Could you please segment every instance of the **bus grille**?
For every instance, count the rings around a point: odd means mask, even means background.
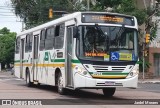
[[[123,72],[127,66],[103,66],[97,65],[93,65],[93,68],[98,72],[112,72],[110,71],[115,72]]]

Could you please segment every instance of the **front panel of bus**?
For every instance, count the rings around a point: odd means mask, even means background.
[[[138,42],[137,23],[135,18],[133,17],[108,14],[82,14],[81,20],[82,22],[83,23],[78,26],[78,35],[76,41],[76,56],[78,60],[82,65],[81,67],[80,65],[75,67],[75,72],[77,72],[77,75],[75,75],[75,86],[80,87],[84,86],[85,87],[102,87],[100,88],[107,87],[133,87],[133,88],[137,87],[138,71],[139,66],[136,64],[138,60]],[[80,84],[77,80],[76,82],[77,79],[82,80]],[[85,85],[81,83],[84,81]]]

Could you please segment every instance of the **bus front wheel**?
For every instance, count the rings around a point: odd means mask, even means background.
[[[112,97],[114,94],[116,90],[116,88],[103,88],[103,92],[104,96],[108,97]]]
[[[62,73],[59,73],[58,78],[58,93],[62,95],[66,94],[65,93],[65,88],[63,86],[63,78],[61,74]]]

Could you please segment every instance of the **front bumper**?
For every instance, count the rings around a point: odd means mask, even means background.
[[[122,87],[133,88],[137,88],[138,79],[138,75],[135,75],[134,77],[126,79],[98,79],[86,77],[81,75],[77,73],[76,73],[74,77],[74,87],[75,89],[80,88],[98,88],[96,89],[101,88],[116,87]],[[109,84],[108,83],[108,82],[113,82]]]

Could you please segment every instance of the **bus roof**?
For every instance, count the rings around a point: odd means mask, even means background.
[[[90,12],[76,12],[69,14],[64,15],[64,16],[54,20],[48,22],[43,24],[30,29],[24,31],[20,33],[19,32],[17,36],[19,36],[30,33],[34,31],[37,31],[45,28],[46,27],[51,26],[55,24],[59,24],[61,22],[62,24],[62,22],[70,20],[75,18],[80,15],[84,13],[88,14],[92,13],[97,14],[102,14],[115,15],[127,17],[135,17],[133,16],[127,15],[118,13],[104,12],[94,12],[88,11]]]

